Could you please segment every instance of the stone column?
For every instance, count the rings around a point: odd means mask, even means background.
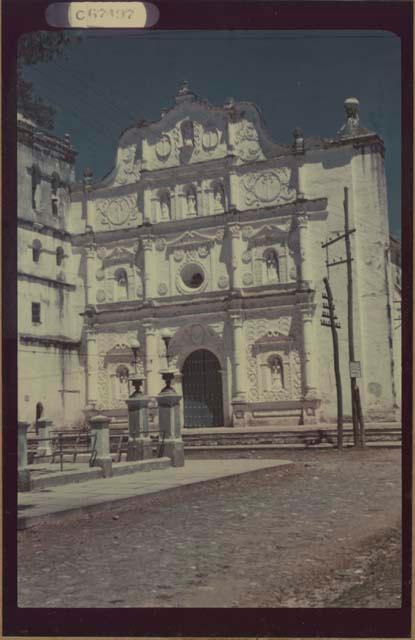
[[[43,417],[37,421],[38,429],[38,433],[39,439],[36,454],[39,457],[52,455],[52,448],[50,439],[51,435],[52,421],[53,420]]]
[[[20,421],[18,423],[18,491],[30,491],[31,487],[30,478],[30,472],[28,468],[28,458],[27,435],[28,430],[30,426],[30,422]]]
[[[231,284],[233,289],[240,289],[242,286],[241,261],[241,229],[239,224],[235,223],[227,224],[231,239]]]
[[[96,301],[96,286],[95,288],[96,280],[95,276],[96,266],[96,246],[93,242],[86,247],[86,305],[95,305]]]
[[[313,321],[314,315],[314,304],[313,307],[303,308],[301,310],[302,317],[303,335],[304,373],[303,374],[305,399],[315,399],[317,396],[317,389],[315,379],[317,364],[317,359],[314,350],[315,341]]]
[[[129,434],[127,452],[127,461],[150,459],[153,456],[148,424],[148,408],[149,398],[141,393],[134,393],[126,402],[128,410],[128,416]]]
[[[112,476],[112,460],[110,452],[109,424],[111,420],[109,417],[101,415],[97,415],[90,418],[89,423],[92,437],[96,436],[95,448],[96,452],[95,464],[103,469],[104,477],[108,477]]]
[[[245,401],[247,380],[246,373],[247,369],[246,360],[246,347],[243,324],[243,318],[241,312],[234,312],[230,314],[231,323],[233,334],[233,369],[234,373],[233,388],[233,399]]]
[[[229,208],[238,208],[239,200],[238,195],[239,187],[239,183],[238,178],[236,174],[231,172],[229,175]]]
[[[176,467],[180,467],[184,466],[184,446],[182,438],[182,432],[181,413],[180,406],[181,396],[173,390],[158,394],[159,418],[160,437],[164,436],[164,456],[169,457],[171,461],[172,466]]]
[[[146,221],[151,223],[152,217],[152,204],[151,199],[152,191],[150,187],[147,185],[144,189],[144,193],[143,198],[144,202],[143,221]]]
[[[144,266],[143,289],[144,299],[147,300],[153,299],[155,295],[154,291],[157,278],[156,277],[156,270],[154,262],[153,239],[151,236],[144,236],[142,239],[142,243],[144,254]]]
[[[309,219],[307,215],[301,215],[297,217],[297,223],[299,239],[299,244],[301,263],[301,286],[305,288],[313,288],[312,262],[310,253],[309,238]]]
[[[158,372],[158,359],[157,336],[157,330],[155,325],[151,322],[145,322],[143,325],[145,332],[145,364],[146,392],[148,396],[153,397],[158,394],[160,386],[160,380]]]
[[[91,198],[92,184],[93,172],[89,169],[85,169],[84,174],[83,180],[84,190],[85,214],[86,222],[86,230],[93,231],[95,224],[95,214],[96,210],[95,201]]]
[[[98,357],[97,338],[95,329],[92,325],[86,328],[86,357],[87,379],[87,385],[86,404],[89,409],[94,409],[98,400]]]

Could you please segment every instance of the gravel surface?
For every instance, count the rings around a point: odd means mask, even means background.
[[[400,515],[401,510],[400,451],[384,449],[361,451],[297,451],[283,456],[296,462],[293,466],[265,470],[132,499],[112,511],[67,517],[53,524],[35,527],[19,533],[19,606],[34,607],[400,607]]]

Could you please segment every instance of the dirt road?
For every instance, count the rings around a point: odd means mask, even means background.
[[[55,524],[26,530],[19,533],[19,606],[34,607],[400,607],[400,525],[401,495],[399,450],[346,451],[342,454],[331,451],[299,451],[282,456],[296,461],[293,466],[266,470],[135,499],[112,511],[62,519]]]

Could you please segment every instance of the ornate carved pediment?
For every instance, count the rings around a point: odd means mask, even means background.
[[[265,225],[260,228],[252,233],[249,238],[249,243],[254,244],[270,244],[273,242],[283,239],[287,239],[289,231],[289,223],[287,223],[283,226],[273,225]]]
[[[194,248],[208,244],[212,244],[215,240],[215,236],[212,237],[195,231],[187,231],[179,237],[173,240],[167,242],[167,249],[174,249],[178,248],[183,249],[194,247]]]
[[[253,207],[268,206],[274,204],[282,204],[296,200],[296,191],[291,185],[291,169],[284,167],[242,176],[240,180],[241,190],[241,194],[244,204],[249,207]]]
[[[234,142],[235,154],[241,161],[246,162],[261,160],[266,159],[260,143],[258,131],[253,123],[245,119],[235,124]]]
[[[127,249],[123,247],[117,247],[103,259],[104,266],[111,264],[117,263],[124,264],[132,264],[135,260],[136,254],[134,251]]]
[[[141,161],[136,158],[136,145],[131,145],[124,148],[120,148],[118,154],[116,172],[114,183],[116,185],[121,185],[135,183],[140,179],[141,171]]]
[[[132,361],[133,357],[132,351],[130,346],[124,343],[118,343],[113,347],[105,354],[105,358],[106,362],[128,362]]]

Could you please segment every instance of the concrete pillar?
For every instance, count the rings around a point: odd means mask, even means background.
[[[96,441],[95,445],[96,453],[95,464],[103,469],[104,477],[108,477],[112,476],[112,460],[110,452],[109,424],[111,420],[109,417],[101,415],[97,415],[90,418],[89,423],[92,437],[96,436]]]
[[[246,390],[247,378],[246,373],[247,369],[246,360],[246,347],[243,324],[243,318],[240,312],[235,312],[230,314],[231,323],[233,334],[233,369],[234,373],[233,388],[233,400],[245,400],[246,396]]]
[[[92,326],[86,328],[86,356],[87,378],[87,385],[86,404],[89,409],[94,409],[97,403],[98,397],[98,352],[96,336],[96,331]]]
[[[301,215],[297,217],[297,223],[299,238],[299,245],[301,264],[301,285],[306,288],[313,288],[313,271],[309,243],[309,225],[308,223],[309,219],[307,215]]]
[[[239,224],[231,223],[228,227],[231,239],[231,284],[233,289],[240,289],[242,286],[241,261],[241,229]]]
[[[143,323],[145,334],[145,373],[147,386],[146,389],[146,394],[152,398],[158,394],[160,387],[160,380],[158,372],[158,359],[157,336],[157,330],[153,322]]]
[[[129,433],[127,453],[127,461],[148,459],[152,458],[152,446],[149,433],[148,420],[148,408],[149,398],[141,393],[135,393],[127,400]]]
[[[159,422],[160,436],[164,436],[164,456],[170,457],[172,466],[177,467],[181,467],[185,465],[184,454],[184,446],[182,438],[182,432],[181,413],[180,406],[181,396],[173,390],[172,391],[161,393],[157,396],[159,409]]]
[[[144,236],[142,239],[142,243],[144,254],[144,273],[143,284],[144,292],[143,290],[145,300],[149,300],[155,298],[155,288],[154,286],[156,282],[155,274],[157,273],[154,263],[153,238],[150,236]]]
[[[28,430],[30,426],[30,422],[20,421],[18,423],[18,491],[30,491],[30,472],[28,468],[28,458],[27,435]]]
[[[314,352],[314,347],[316,343],[314,336],[314,328],[313,324],[314,312],[314,305],[313,308],[305,308],[301,309],[302,318],[303,334],[304,378],[304,387],[305,399],[315,399],[317,396],[316,378],[317,366],[317,358]]]
[[[96,301],[96,280],[95,276],[96,266],[96,244],[89,244],[86,249],[86,304],[91,306],[95,305]]]
[[[39,439],[36,454],[39,457],[52,455],[52,448],[50,439],[51,435],[51,431],[53,423],[52,420],[44,417],[42,417],[37,421],[38,429],[38,435]]]

